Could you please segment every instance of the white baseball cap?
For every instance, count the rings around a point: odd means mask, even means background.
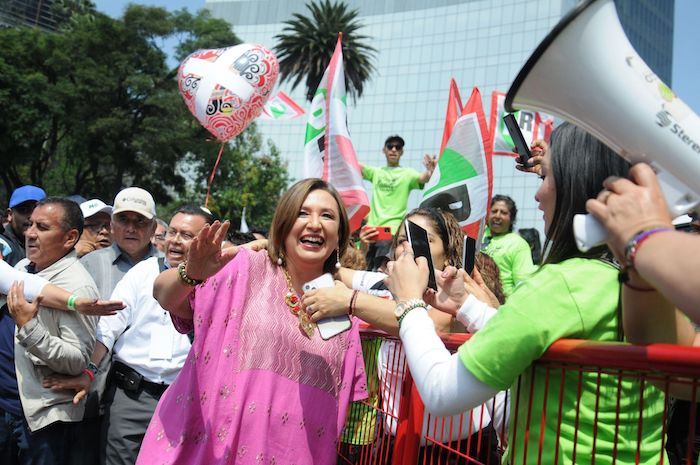
[[[134,187],[130,187],[122,190],[116,195],[112,212],[113,215],[126,211],[131,211],[140,214],[149,219],[156,217],[155,203],[151,194],[142,188]]]
[[[111,216],[113,210],[111,206],[107,205],[99,199],[90,199],[80,204],[80,208],[85,219],[96,214],[102,212],[106,213]]]

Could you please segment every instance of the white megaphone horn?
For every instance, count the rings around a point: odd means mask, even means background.
[[[505,109],[511,112],[521,109],[537,110],[556,115],[585,129],[631,163],[646,162],[655,169],[670,209],[675,216],[685,213],[700,202],[700,118],[681,101],[650,69],[633,48],[622,29],[613,0],[589,0],[578,5],[560,21],[539,45],[516,77],[506,96]],[[578,248],[584,251],[605,241],[608,232],[590,215],[575,215],[574,232]]]

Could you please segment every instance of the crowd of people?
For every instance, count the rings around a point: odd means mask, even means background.
[[[428,414],[444,423],[467,417],[470,424],[443,437],[444,444],[470,458],[450,462],[433,443],[420,442],[421,463],[576,462],[577,457],[615,457],[618,464],[663,462],[666,403],[663,390],[651,383],[605,375],[565,372],[552,392],[548,370],[534,364],[556,339],[571,338],[611,342],[697,344],[694,323],[700,323],[698,287],[691,268],[700,236],[675,231],[653,170],[642,163],[632,167],[598,140],[572,124],[562,123],[552,132],[550,145],[536,141],[530,161],[517,169],[543,178],[535,199],[543,213],[545,240],[540,264],[538,236],[530,243],[514,231],[518,208],[509,196],[494,195],[488,214],[488,227],[472,274],[463,271],[463,231],[451,213],[435,208],[408,209],[408,193],[427,184],[437,161],[426,154],[424,173],[399,166],[405,140],[396,134],[385,140],[386,168],[362,167],[363,177],[374,186],[368,227],[352,233],[341,197],[327,181],[306,178],[292,185],[280,198],[266,237],[233,231],[203,206],[181,205],[167,222],[157,218],[153,196],[139,187],[124,188],[108,205],[103,200],[50,197],[38,186],[21,186],[12,193],[0,242],[0,294],[5,295],[0,318],[0,456],[6,464],[333,464],[342,449],[345,460],[354,460],[359,446],[377,447],[376,428],[388,430],[392,449],[402,385],[408,368],[426,407],[422,430],[429,429]],[[588,210],[609,230],[608,243],[582,253],[575,245],[572,217]],[[406,231],[407,220],[426,230],[437,286],[429,289],[427,260],[415,256]],[[439,335],[458,332],[473,334],[454,354],[447,350]],[[395,337],[367,340],[359,337],[362,322]],[[332,336],[322,337],[318,327],[331,319],[348,324]],[[697,394],[681,386],[670,391],[678,399],[694,399]],[[377,227],[389,227],[393,239],[377,242]],[[307,286],[328,274],[329,287]],[[530,415],[532,406],[548,414]]]

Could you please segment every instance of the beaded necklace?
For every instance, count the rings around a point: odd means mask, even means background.
[[[282,266],[282,268],[285,278],[288,290],[284,299],[285,303],[289,308],[292,314],[298,317],[300,330],[310,339],[314,335],[316,324],[312,321],[307,313],[302,308],[301,300],[294,290],[292,285],[291,278],[286,268]]]

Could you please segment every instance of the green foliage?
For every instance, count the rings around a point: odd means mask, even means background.
[[[130,4],[122,19],[114,19],[90,9],[91,2],[74,2],[64,0],[65,12],[60,33],[48,33],[28,28],[0,28],[0,95],[0,156],[3,166],[0,176],[6,191],[0,194],[0,205],[5,205],[14,187],[29,183],[41,186],[51,195],[80,194],[88,198],[97,197],[109,202],[120,189],[131,184],[150,190],[157,203],[178,202],[189,196],[197,197],[203,203],[207,178],[219,145],[188,111],[179,94],[175,70],[168,68],[165,54],[159,45],[172,36],[181,39],[177,52],[184,57],[196,49],[235,45],[240,42],[225,21],[213,19],[205,10],[193,15],[184,10],[172,13],[160,8]],[[262,151],[256,129],[251,127],[234,141],[232,151],[223,156],[238,156],[261,168],[267,166],[259,160],[270,158],[274,190],[275,196],[287,183],[286,171],[274,147]],[[219,202],[230,199],[231,207],[218,206],[222,213],[239,212],[245,201],[228,191],[229,183],[216,180],[214,186],[214,198]],[[245,179],[264,184],[266,173],[253,176],[233,176],[240,186]],[[259,188],[255,184],[240,189],[241,195]],[[257,138],[257,145],[240,142]],[[197,188],[188,192],[187,180]],[[198,167],[190,173],[184,168]],[[232,173],[239,166],[231,165]]]
[[[368,81],[375,70],[372,62],[377,50],[367,43],[371,38],[357,33],[362,26],[357,19],[358,10],[349,10],[347,5],[342,2],[333,3],[329,0],[322,0],[318,3],[310,3],[306,5],[310,15],[293,14],[293,19],[286,21],[282,33],[274,37],[278,40],[275,50],[279,61],[281,82],[290,81],[295,89],[304,79],[307,93],[307,100],[311,101],[329,63],[336,45],[339,31],[343,33],[342,44],[344,68],[348,94],[354,99],[362,95],[364,83]]]

